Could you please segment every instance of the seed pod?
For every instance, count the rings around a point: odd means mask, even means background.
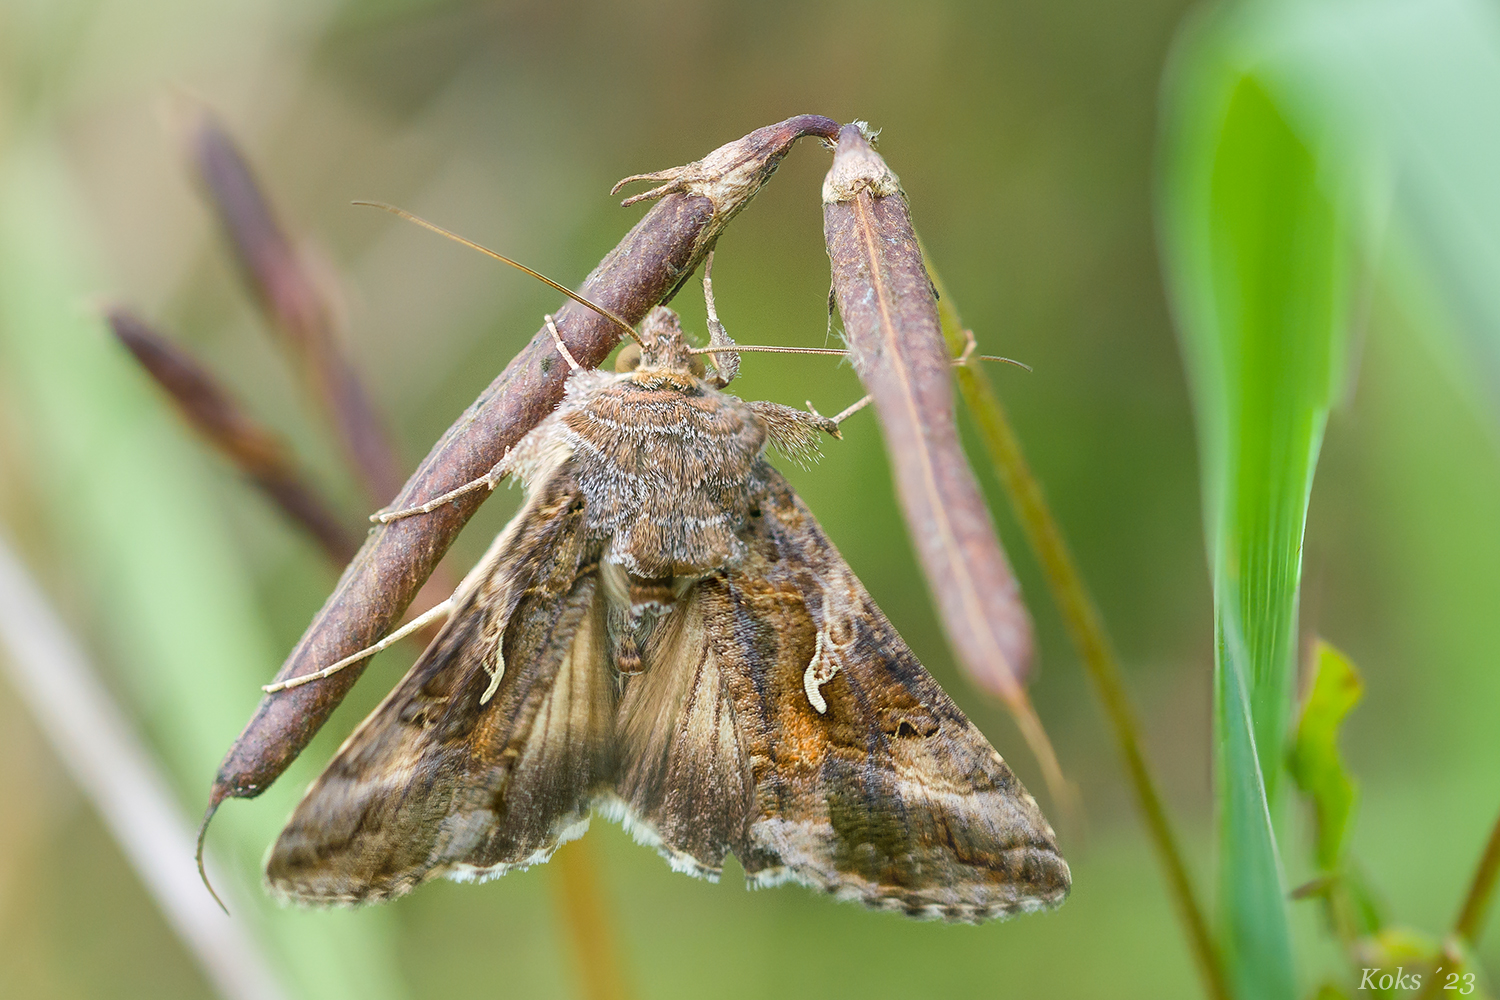
[[[833,270],[833,286],[855,368],[872,397],[882,426],[903,511],[947,634],[965,671],[981,686],[1014,705],[1024,696],[1022,685],[1032,659],[1033,627],[976,481],[960,444],[954,412],[951,362],[942,333],[935,296],[897,177],[871,147],[858,124],[844,127],[823,189],[825,236]]]

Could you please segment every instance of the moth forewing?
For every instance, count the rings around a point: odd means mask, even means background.
[[[716,879],[727,852],[737,855],[752,886],[794,880],[867,904],[920,916],[973,921],[1057,904],[1069,891],[1070,873],[1036,804],[998,755],[919,664],[788,485],[762,457],[768,441],[796,455],[808,453],[836,421],[775,404],[738,401],[690,354],[673,313],[657,308],[642,326],[639,355],[618,373],[576,372],[558,409],[522,440],[502,464],[528,484],[525,504],[454,596],[454,614],[411,671],[348,741],[299,805],[267,864],[274,890],[310,902],[362,901],[396,896],[433,875],[480,879],[547,859],[559,843],[581,832],[592,807],[618,819],[680,871]]]
[[[311,903],[360,902],[399,895],[437,873],[473,879],[541,861],[587,816],[588,806],[611,772],[613,692],[603,665],[601,606],[596,577],[584,570],[592,550],[582,530],[577,485],[564,462],[531,487],[531,495],[487,558],[458,591],[454,613],[408,674],[345,743],[300,803],[267,860],[267,882],[280,895]],[[500,681],[491,700],[484,698],[498,672]],[[502,673],[502,647],[514,660]]]
[[[1041,811],[991,746],[931,678],[870,598],[804,505],[774,470],[768,470],[746,564],[725,576],[730,608],[761,607],[775,624],[775,637],[733,647],[734,654],[749,654],[740,672],[754,682],[741,717],[757,710],[765,716],[763,746],[751,752],[771,759],[761,797],[774,788],[778,810],[767,810],[751,825],[751,841],[786,870],[745,868],[761,880],[788,877],[873,906],[898,909],[917,916],[973,921],[1057,904],[1070,887],[1070,875]],[[807,695],[804,675],[821,645],[836,658],[838,668],[819,689],[827,707],[821,712]]]

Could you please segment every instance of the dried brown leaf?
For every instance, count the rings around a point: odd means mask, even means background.
[[[118,306],[107,311],[107,319],[113,332],[175,405],[185,421],[240,470],[282,510],[284,514],[307,531],[336,565],[345,565],[358,549],[358,540],[324,500],[278,438],[249,415],[210,372],[179,347],[129,311]]]
[[[336,334],[335,313],[307,261],[289,239],[242,152],[217,117],[203,111],[189,131],[189,150],[207,197],[234,252],[245,281],[305,375],[311,392],[333,426],[343,449],[372,497],[382,504],[394,496],[402,481],[402,466],[386,432]]]
[[[825,234],[832,263],[835,294],[856,370],[873,398],[883,428],[903,510],[946,629],[964,667],[982,687],[1013,702],[1032,658],[1032,625],[976,481],[960,443],[955,418],[951,363],[940,325],[936,301],[897,178],[870,146],[857,126],[845,126],[824,189]]]
[[[823,190],[825,237],[832,265],[833,287],[855,368],[872,397],[881,422],[903,512],[947,635],[961,666],[981,688],[1002,697],[1039,761],[1054,799],[1070,814],[1074,803],[1055,753],[1023,687],[1033,653],[1033,626],[959,438],[954,409],[951,363],[938,314],[936,297],[897,177],[868,143],[862,124],[844,126]]]

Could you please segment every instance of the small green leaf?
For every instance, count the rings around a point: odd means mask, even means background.
[[[1310,691],[1302,709],[1288,762],[1291,775],[1299,788],[1312,801],[1317,829],[1316,862],[1324,872],[1336,872],[1342,867],[1343,852],[1356,798],[1355,784],[1345,767],[1337,746],[1338,731],[1344,719],[1361,698],[1364,684],[1348,658],[1330,644],[1320,641],[1315,652],[1315,672]]]

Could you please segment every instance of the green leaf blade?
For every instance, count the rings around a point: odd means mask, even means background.
[[[1265,82],[1240,56],[1227,20],[1203,23],[1185,39],[1168,86],[1169,120],[1160,209],[1169,285],[1195,402],[1202,458],[1207,542],[1213,565],[1217,643],[1214,691],[1215,773],[1219,841],[1218,904],[1221,944],[1233,986],[1240,997],[1293,997],[1294,981],[1284,884],[1272,818],[1291,713],[1302,539],[1312,478],[1328,411],[1343,371],[1355,270],[1342,203],[1317,155],[1294,130]]]

